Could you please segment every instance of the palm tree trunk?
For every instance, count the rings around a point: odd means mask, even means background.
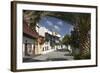
[[[91,39],[87,36],[85,35],[87,34],[81,34],[80,41],[80,50],[81,48],[80,54],[82,59],[85,59],[90,58],[90,40],[88,39]]]

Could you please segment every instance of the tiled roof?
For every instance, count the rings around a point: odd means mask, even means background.
[[[23,32],[29,36],[33,37],[34,38],[38,38],[38,33],[36,31],[32,31],[32,30],[28,25],[28,24],[24,22],[23,28]]]

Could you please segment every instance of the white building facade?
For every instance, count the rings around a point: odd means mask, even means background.
[[[40,27],[37,23],[38,27],[36,27],[36,30],[40,36],[44,37],[45,41],[41,46],[42,47],[38,47],[38,49],[41,49],[41,54],[45,54],[49,52],[53,51],[57,49],[61,49],[61,46],[59,45],[54,45],[52,48],[52,44],[54,44],[51,42],[55,41],[55,43],[59,43],[59,41],[51,38],[54,36],[61,38],[59,37],[62,37],[58,34],[57,34],[54,32],[49,31],[47,28],[41,26]],[[46,34],[47,34],[47,35],[46,36]],[[50,36],[47,36],[48,35]],[[54,41],[51,41],[52,40]]]

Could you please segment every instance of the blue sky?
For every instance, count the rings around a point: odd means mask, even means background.
[[[46,16],[44,18],[43,16],[39,22],[40,26],[46,27],[48,30],[57,32],[58,33],[62,36],[66,35],[67,33],[69,35],[71,30],[73,29],[73,26],[66,22],[60,19],[54,17]]]

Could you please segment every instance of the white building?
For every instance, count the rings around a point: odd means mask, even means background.
[[[42,47],[37,47],[41,49],[41,54],[45,54],[49,52],[53,51],[57,49],[61,49],[61,46],[57,45],[56,44],[53,48],[51,45],[51,44],[50,40],[46,41],[45,41],[43,45],[42,43]],[[37,23],[38,28],[37,26],[36,28],[36,32],[37,31],[39,35],[45,38],[47,37],[46,34],[47,33],[53,36],[61,37],[58,33],[52,32],[46,28],[38,25]],[[59,43],[59,41],[57,40],[54,41],[57,43]]]

